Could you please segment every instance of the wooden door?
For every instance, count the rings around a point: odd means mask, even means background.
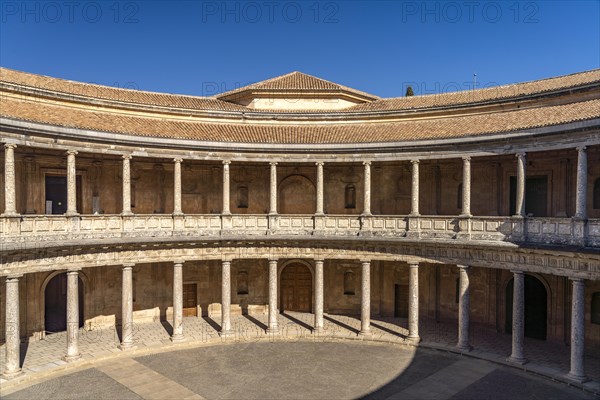
[[[197,316],[197,287],[196,283],[183,284],[183,316]]]
[[[297,264],[285,266],[281,276],[281,311],[287,311],[312,312],[312,276],[310,270],[305,265]]]

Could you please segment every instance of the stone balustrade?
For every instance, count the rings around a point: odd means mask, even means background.
[[[568,218],[537,218],[436,216],[401,216],[379,215],[369,216],[347,215],[188,215],[154,215],[82,215],[74,217],[59,215],[0,217],[0,239],[3,244],[114,238],[213,237],[230,235],[259,236],[271,235],[300,236],[314,235],[337,237],[382,237],[399,238],[522,242],[538,244],[586,246],[591,247],[600,247],[600,219],[581,220]]]

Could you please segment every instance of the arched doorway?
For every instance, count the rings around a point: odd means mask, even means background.
[[[280,290],[281,312],[289,311],[312,312],[312,275],[308,267],[300,263],[294,263],[284,267],[281,274],[281,279]]]
[[[524,278],[525,288],[524,315],[525,325],[524,330],[525,337],[545,340],[547,331],[547,292],[545,286],[540,280],[533,276],[526,274]],[[507,285],[506,290],[506,322],[505,329],[507,333],[512,333],[512,321],[513,293],[514,279],[511,279]]]
[[[279,186],[279,209],[281,214],[314,214],[316,210],[316,190],[314,185],[307,177],[300,175],[290,175],[283,180]]]
[[[44,294],[45,298],[45,306],[44,313],[45,326],[44,330],[48,333],[66,331],[67,285],[67,273],[62,273],[53,277],[46,286]],[[83,327],[84,319],[83,312],[84,308],[83,299],[83,282],[79,276],[78,281],[79,313],[79,327]]]

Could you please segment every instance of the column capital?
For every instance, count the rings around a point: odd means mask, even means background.
[[[371,260],[360,260],[361,264],[363,265],[367,264],[369,265],[371,264]]]
[[[458,265],[457,263],[457,267],[460,269],[467,270],[471,267],[470,266],[466,265]]]
[[[469,156],[463,156],[461,157],[464,163],[465,162],[469,162],[471,161],[471,157]]]
[[[408,264],[410,268],[418,268],[419,266],[419,262],[417,261],[409,261]]]
[[[577,149],[576,150],[579,152],[583,152],[587,150],[587,146],[579,146],[575,148]]]
[[[316,263],[324,263],[324,259],[322,258],[315,258],[314,261]]]
[[[409,161],[413,164],[419,164],[420,162],[420,160],[418,159],[412,159]]]
[[[15,280],[17,281],[24,276],[22,275],[24,274],[11,274],[6,277],[7,282],[8,280],[15,281]]]
[[[573,282],[573,284],[583,284],[585,283],[585,279],[584,278],[576,277],[568,277],[569,280]]]
[[[123,263],[122,265],[123,269],[129,268],[130,269],[132,268],[137,264],[133,263]]]
[[[132,158],[132,154],[128,153],[124,153],[126,154],[122,154],[122,157],[125,161],[125,159],[127,160],[131,160]]]
[[[67,274],[78,274],[80,272],[82,268],[71,268],[67,269]]]
[[[223,266],[227,265],[231,265],[232,260],[221,260],[221,262]]]
[[[525,159],[527,153],[523,152],[519,152],[515,154],[515,158],[516,157],[520,159]]]
[[[278,258],[269,258],[268,261],[270,263],[278,263]]]
[[[274,166],[278,165],[278,162],[276,161],[271,161],[270,160],[269,165]]]
[[[73,156],[78,154],[78,151],[73,149],[68,149],[66,152],[67,155],[73,155]]]
[[[174,265],[178,265],[182,266],[185,262],[183,259],[177,259],[173,261]]]
[[[324,164],[324,162],[322,161],[319,161],[315,162],[315,165],[318,166],[323,166]]]
[[[362,164],[365,166],[369,166],[373,163],[369,160],[365,160],[367,161],[363,161]]]
[[[520,275],[524,274],[524,271],[520,270],[510,270],[510,272],[512,272],[514,274],[520,274]]]
[[[172,160],[176,163],[182,163],[183,159],[178,157],[179,158],[175,158]]]
[[[13,143],[5,143],[4,146],[5,149],[13,149],[17,148],[17,144]]]
[[[231,161],[229,160],[223,160],[222,163],[224,166],[227,166],[231,164]]]

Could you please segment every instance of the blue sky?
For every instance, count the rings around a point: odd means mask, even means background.
[[[474,72],[479,87],[518,82],[600,68],[600,1],[435,1],[431,2],[413,1],[193,1],[9,1],[1,0],[0,64],[5,67],[74,80],[147,90],[199,95],[208,95],[297,70],[384,97],[402,96],[407,85],[412,85],[417,93],[435,93],[472,88]]]

